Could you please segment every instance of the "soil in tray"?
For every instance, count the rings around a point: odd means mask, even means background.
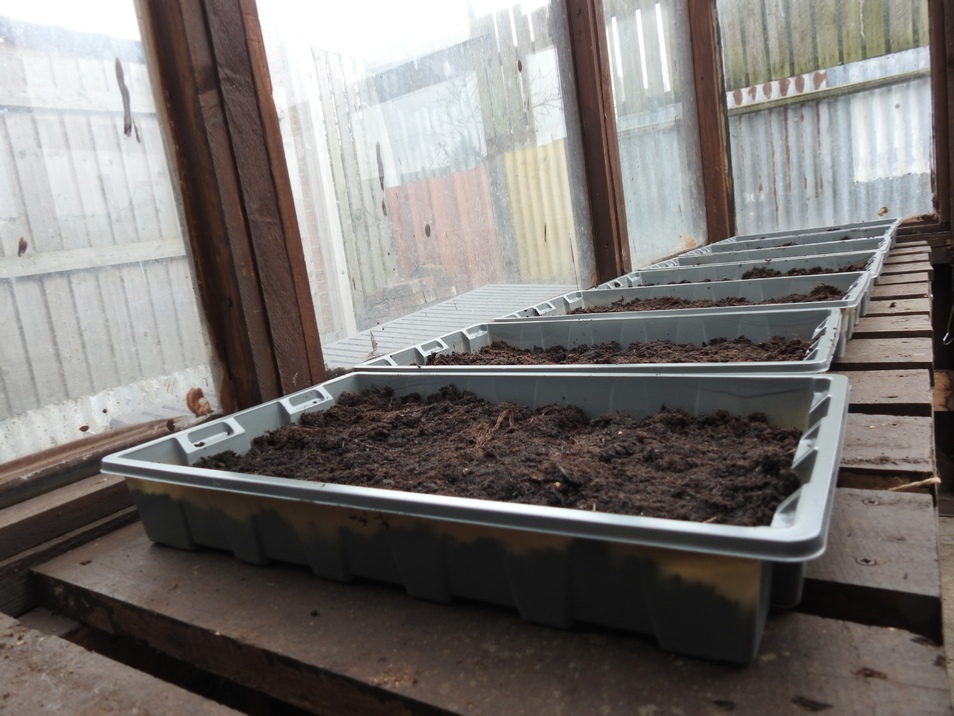
[[[665,310],[697,308],[724,307],[746,305],[761,305],[838,300],[844,297],[844,290],[827,284],[815,287],[809,294],[796,293],[772,299],[754,302],[746,298],[736,296],[717,299],[688,299],[670,296],[645,299],[632,299],[628,301],[621,299],[609,305],[580,308],[569,312],[570,315],[595,313],[604,313],[638,311]]]
[[[793,276],[814,275],[851,272],[857,272],[865,270],[866,262],[860,262],[846,267],[834,268],[823,268],[819,266],[804,268],[794,268],[784,273],[767,267],[752,268],[742,274],[741,279],[744,280],[785,276]],[[678,285],[698,282],[703,283],[711,283],[714,279],[707,278],[697,281],[687,279],[670,282],[664,285]],[[659,284],[651,283],[639,284],[645,286],[654,286]],[[724,278],[720,281],[736,280],[731,278]]]
[[[560,346],[546,348],[518,349],[502,341],[495,341],[473,353],[430,354],[427,359],[427,366],[485,365],[632,364],[713,362],[717,363],[762,361],[767,362],[804,360],[812,344],[802,339],[786,339],[778,336],[761,343],[755,343],[744,337],[734,339],[717,338],[699,345],[690,343],[679,344],[666,340],[656,340],[631,344],[626,348],[615,342],[567,348]]]
[[[250,451],[242,455],[229,452],[202,459],[196,466],[238,472],[404,491],[703,522],[753,526],[770,524],[776,507],[801,484],[791,467],[800,432],[771,426],[762,413],[736,418],[723,411],[697,418],[669,408],[642,420],[616,412],[589,420],[578,407],[553,405],[532,409],[511,402],[492,403],[450,386],[424,399],[417,395],[397,397],[389,391],[343,394],[329,410],[302,414],[301,423],[277,429],[254,440]]]
[[[768,278],[782,276],[791,276],[812,275],[833,273],[856,272],[865,270],[866,262],[861,262],[842,268],[827,269],[818,266],[807,268],[794,268],[784,273],[775,269],[764,267],[754,268],[747,271],[740,277],[744,280],[760,278]]]

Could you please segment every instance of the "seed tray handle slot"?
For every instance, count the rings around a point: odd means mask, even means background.
[[[335,400],[330,393],[320,386],[315,386],[306,390],[278,399],[286,414],[289,422],[296,422],[299,415],[305,412],[317,409],[324,404],[332,404]]]
[[[190,464],[199,456],[210,453],[210,449],[236,436],[245,434],[245,429],[233,418],[228,416],[211,424],[177,434],[175,438]]]

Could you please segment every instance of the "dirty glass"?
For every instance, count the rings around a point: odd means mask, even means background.
[[[183,230],[145,65],[136,16],[130,0],[83,3],[35,0],[29,3],[0,1],[0,238],[0,463],[112,428],[153,420],[169,420],[217,408],[207,337],[200,320]]]
[[[707,237],[705,206],[702,185],[698,124],[686,1],[682,0],[659,2],[652,0],[604,0],[604,11],[618,138],[628,233],[633,267],[639,267],[706,243]]]
[[[927,0],[894,0],[879,3],[862,0],[773,0],[765,2],[718,0],[738,230],[742,233],[794,229],[932,212],[933,139]]]
[[[268,1],[257,3],[325,355],[330,366],[347,365],[512,311],[596,281],[578,127],[571,100],[574,94],[563,3],[447,0],[320,2],[309,3]]]

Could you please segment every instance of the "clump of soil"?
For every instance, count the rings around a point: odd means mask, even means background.
[[[841,268],[826,269],[819,266],[804,268],[794,268],[784,273],[777,270],[766,267],[753,268],[743,274],[741,278],[744,280],[759,278],[768,278],[782,276],[812,275],[861,271],[865,270],[866,262],[860,262],[849,266]]]
[[[432,354],[428,356],[427,366],[493,365],[624,364],[679,363],[717,362],[794,361],[804,360],[812,344],[802,339],[787,339],[778,335],[763,343],[755,343],[744,336],[733,339],[719,338],[700,344],[685,343],[679,344],[663,339],[633,343],[624,349],[618,342],[613,342],[569,348],[558,346],[548,348],[518,349],[502,341],[495,341],[473,353]]]
[[[628,301],[621,299],[608,305],[581,308],[570,311],[569,315],[597,313],[662,310],[694,308],[727,307],[745,305],[761,305],[823,301],[841,299],[845,295],[843,290],[831,285],[826,284],[815,287],[809,294],[796,293],[776,298],[753,302],[746,298],[734,296],[717,299],[688,299],[670,296],[646,299],[635,298]]]
[[[284,427],[255,439],[251,450],[243,455],[227,452],[199,461],[200,467],[323,482],[623,514],[750,526],[770,524],[776,507],[801,484],[791,466],[800,431],[773,427],[762,413],[737,418],[723,411],[695,418],[682,411],[667,409],[641,420],[617,412],[589,420],[578,407],[553,405],[532,409],[510,402],[492,403],[450,386],[424,399],[417,394],[399,397],[386,390],[342,395],[330,410],[302,414],[301,424]]]

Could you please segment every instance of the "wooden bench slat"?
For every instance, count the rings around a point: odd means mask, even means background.
[[[886,489],[929,478],[935,473],[933,426],[932,418],[916,416],[892,416],[849,413],[839,475],[839,486]]]
[[[922,337],[929,338],[933,337],[933,329],[930,316],[922,314],[901,316],[864,316],[855,326],[852,339],[873,338],[883,339],[888,338]]]
[[[899,284],[877,285],[873,286],[871,290],[871,303],[879,301],[887,301],[900,299],[919,298],[930,298],[930,286],[926,283],[919,282],[910,284]]]
[[[876,285],[883,285],[906,284],[911,283],[928,285],[930,282],[929,273],[921,271],[922,272],[906,272],[898,274],[881,274],[876,280]]]
[[[923,337],[913,338],[894,338],[878,339],[854,338],[848,342],[844,355],[833,363],[833,369],[840,371],[851,371],[889,369],[916,369],[933,367],[933,350],[931,338]]]
[[[869,302],[867,312],[865,317],[872,317],[884,315],[904,315],[931,314],[931,299],[924,297],[918,298],[885,300],[873,300]]]
[[[849,378],[851,386],[849,409],[851,413],[863,413],[879,415],[906,415],[930,417],[932,413],[931,371],[923,370],[884,370],[847,372],[841,373]]]
[[[561,630],[524,623],[510,610],[464,602],[441,606],[413,599],[397,588],[366,582],[345,585],[319,580],[303,568],[255,567],[238,563],[229,555],[209,550],[192,553],[152,546],[136,524],[39,567],[36,575],[46,603],[89,625],[141,638],[166,653],[236,681],[255,684],[263,692],[300,707],[330,714],[389,713],[402,709],[427,711],[427,706],[462,713],[595,713],[618,710],[628,713],[784,713],[830,707],[836,713],[951,713],[942,649],[911,633],[792,613],[771,615],[757,662],[746,669],[666,654],[649,638],[584,627]]]
[[[924,635],[938,643],[942,641],[940,573],[937,556],[937,533],[933,499],[930,495],[838,488],[834,502],[827,550],[823,556],[808,564],[804,594],[798,611],[874,625],[904,628]]]
[[[925,273],[929,281],[933,276],[933,266],[927,261],[913,263],[885,263],[879,276],[883,277],[891,275]]]
[[[30,629],[4,614],[0,615],[0,710],[12,714],[62,713],[67,714],[183,714],[198,715],[239,713],[231,709],[59,638]]]
[[[123,509],[133,504],[123,478],[100,474],[0,510],[0,561]]]

